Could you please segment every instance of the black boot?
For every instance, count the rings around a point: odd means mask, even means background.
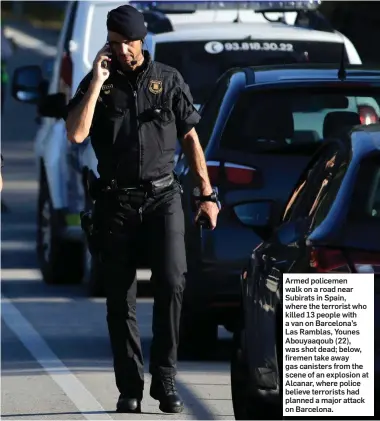
[[[181,413],[184,408],[183,402],[178,393],[175,385],[175,381],[174,377],[169,376],[163,377],[156,376],[152,376],[152,380],[150,390],[150,394],[152,398],[160,402],[159,408],[162,412],[171,413]]]
[[[127,397],[129,396],[120,395],[117,403],[116,412],[121,413],[141,413],[141,402],[139,399],[133,398]]]

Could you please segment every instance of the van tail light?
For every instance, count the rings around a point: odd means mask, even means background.
[[[358,108],[360,120],[362,125],[374,124],[379,122],[379,117],[373,107],[369,106],[359,106]]]
[[[61,63],[61,72],[60,74],[61,78],[66,85],[70,88],[72,88],[73,78],[73,65],[71,57],[69,53],[65,52],[64,51]]]
[[[329,248],[314,248],[311,252],[311,258],[310,265],[315,268],[317,272],[324,273],[334,272],[349,273],[369,273],[380,274],[380,252],[372,252],[349,250],[344,250]]]
[[[261,183],[260,171],[252,167],[240,165],[229,162],[207,161],[207,167],[210,180],[212,185],[217,185],[224,181],[230,184],[239,185],[256,186]]]

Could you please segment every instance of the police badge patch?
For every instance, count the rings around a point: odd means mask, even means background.
[[[162,92],[162,81],[156,80],[151,80],[149,83],[149,91],[154,94],[158,94]]]

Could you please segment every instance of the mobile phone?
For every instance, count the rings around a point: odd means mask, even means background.
[[[101,63],[101,67],[109,70],[110,66],[110,62],[106,60],[103,60]],[[108,52],[104,55],[110,56],[108,57],[112,58],[112,53],[111,48],[109,44],[108,39],[106,43],[106,44],[108,48]]]

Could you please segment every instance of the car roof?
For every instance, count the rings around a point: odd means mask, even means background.
[[[250,36],[254,39],[246,41],[254,41],[258,39],[305,41],[332,42],[337,43],[343,43],[343,37],[336,33],[319,31],[306,28],[292,26],[282,23],[260,22],[249,23],[219,22],[217,23],[212,22],[208,23],[181,23],[173,24],[174,31],[157,34],[154,34],[156,42],[172,42],[186,40],[203,40],[218,39],[233,40]]]
[[[247,87],[265,83],[298,82],[329,81],[335,81],[339,82],[338,75],[338,71],[340,63],[332,64],[301,63],[299,64],[273,65],[263,66],[251,66],[243,68],[236,68],[234,73],[244,71],[247,75],[248,82]],[[380,68],[362,66],[348,65],[345,67],[346,73],[346,81],[360,81],[364,82],[370,80],[380,82]]]

